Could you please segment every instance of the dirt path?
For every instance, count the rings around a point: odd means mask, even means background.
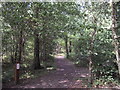
[[[33,79],[29,81],[29,83],[19,86],[15,86],[11,88],[19,88],[17,87],[21,88],[78,88],[82,87],[82,80],[81,82],[80,78],[86,78],[88,75],[88,69],[86,68],[79,68],[74,66],[73,63],[66,59],[65,60],[63,56],[59,56],[55,61],[56,62],[57,70],[54,71],[49,73],[49,74],[46,75],[39,78]]]

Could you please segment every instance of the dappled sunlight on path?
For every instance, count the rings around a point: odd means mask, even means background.
[[[64,59],[66,57],[64,56],[59,55],[55,57],[58,59]]]
[[[18,87],[23,88],[79,88],[84,87],[82,81],[81,77],[82,78],[87,78],[89,73],[88,74],[88,69],[86,68],[75,67],[72,62],[64,58],[64,56],[57,56],[56,60],[55,61],[57,68],[55,71],[53,71],[46,75],[35,79],[30,80],[29,82],[23,85],[15,86],[11,88],[15,88]]]

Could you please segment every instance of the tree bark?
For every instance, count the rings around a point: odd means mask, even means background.
[[[19,55],[18,62],[21,62],[22,56],[22,46],[23,48],[22,43],[22,38],[23,40],[22,36],[23,32],[24,31],[20,30],[20,34],[19,41]]]
[[[72,42],[70,38],[69,43],[69,51],[71,54],[72,51],[72,47],[71,49],[72,45]]]
[[[18,43],[16,41],[15,51],[14,55],[15,59],[14,63],[16,63],[18,59]]]
[[[45,32],[43,32],[43,61],[46,61],[46,52],[47,54],[46,49],[46,39]],[[44,29],[45,29],[45,28],[44,27]]]
[[[90,77],[89,75],[89,80],[88,80],[92,88],[93,80],[93,75],[92,70],[93,68],[92,63],[93,65],[92,59],[94,47],[95,36],[97,32],[96,27],[94,27],[94,30],[91,35],[90,45],[89,50],[89,58],[88,56],[89,64],[89,73]],[[94,20],[93,23],[96,23],[96,18],[94,16]]]
[[[40,67],[39,54],[39,34],[36,32],[34,32],[35,37],[34,40],[34,69],[39,69]]]
[[[14,52],[15,48],[13,47],[15,47],[14,43],[15,45],[14,40],[15,42],[14,37],[12,33],[11,38],[12,42],[11,49],[11,56],[10,54],[11,58],[11,63],[14,64]]]
[[[92,67],[92,58],[93,54],[94,42],[96,31],[96,30],[95,28],[92,34],[92,38],[90,42],[89,53],[89,58],[88,56],[89,64],[89,73],[90,75],[89,82],[92,86],[93,80]]]
[[[115,37],[118,37],[117,34],[116,30],[117,32],[116,28],[117,26],[116,17],[117,11],[116,13],[117,9],[116,11],[116,6],[114,2],[110,2],[113,4],[111,4],[112,10],[112,32],[114,44],[116,57],[117,62],[118,66],[119,76],[120,74],[120,60],[119,47],[120,44],[119,43],[118,38]]]
[[[36,30],[34,30],[34,69],[40,69],[40,65],[39,54],[39,32]],[[37,6],[36,10],[35,14],[36,12],[36,18],[38,18],[38,10],[39,10]]]
[[[68,43],[68,36],[66,34],[65,39],[65,43],[66,53],[66,57],[69,58],[69,54]]]

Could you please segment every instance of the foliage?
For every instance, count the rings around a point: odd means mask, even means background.
[[[41,3],[33,2],[4,2],[6,3],[2,3],[2,8],[1,6],[2,13],[3,25],[2,30],[3,34],[2,43],[2,51],[3,63],[9,62],[7,63],[6,65],[10,65],[8,64],[9,63],[13,63],[9,66],[13,66],[15,64],[12,62],[22,57],[21,62],[24,68],[31,67],[33,67],[33,63],[41,64],[44,68],[48,68],[55,67],[52,63],[54,62],[54,58],[52,57],[54,54],[65,53],[68,58],[72,59],[73,63],[74,61],[77,66],[85,67],[89,67],[89,59],[91,51],[92,53],[92,72],[95,78],[94,77],[95,85],[105,84],[107,82],[102,79],[108,80],[108,83],[111,82],[117,81],[119,76],[118,75],[118,66],[115,59],[114,47],[113,42],[111,28],[110,26],[112,25],[111,18],[112,20],[111,13],[111,8],[107,2],[100,3],[96,3],[92,2],[90,3],[84,2],[80,4],[72,2],[66,3],[57,3],[45,2]],[[116,3],[118,11],[117,9],[118,14],[117,17],[118,30],[117,34],[119,35],[119,17],[120,19],[119,12],[119,3]],[[37,63],[35,60],[35,50],[39,50],[38,55],[40,63]],[[26,78],[28,76],[32,77],[34,75],[30,73],[32,72],[28,72],[27,75],[21,75]],[[5,79],[8,75],[3,74]],[[94,31],[96,31],[95,35],[93,36],[92,37]],[[13,71],[7,70],[11,73]],[[93,48],[90,48],[92,44]]]

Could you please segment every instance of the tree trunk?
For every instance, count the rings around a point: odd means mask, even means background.
[[[27,36],[23,35],[22,42],[22,49],[23,53],[22,51],[23,55],[23,60],[25,60],[25,49],[26,37]]]
[[[11,56],[10,54],[11,58],[11,63],[14,64],[14,50],[15,50],[14,46],[15,42],[14,44],[15,39],[14,41],[14,37],[15,36],[11,35],[11,39],[13,44],[11,46]]]
[[[18,62],[21,62],[22,56],[22,46],[23,48],[22,43],[22,36],[23,32],[24,31],[20,30],[20,34],[19,41],[19,53]]]
[[[47,60],[46,59],[46,52],[47,54],[46,49],[46,39],[45,32],[43,32],[43,61]]]
[[[117,12],[115,3],[111,2],[112,4],[111,3],[112,7],[112,32],[114,44],[116,57],[117,62],[118,66],[119,74],[120,76],[120,60],[119,47],[119,42],[117,36],[118,38],[117,34],[116,30],[117,32],[116,27],[117,27],[116,16],[117,13],[116,10]]]
[[[14,62],[15,64],[18,60],[18,43],[16,41],[15,51],[14,56],[15,60],[14,58]]]
[[[89,81],[91,87],[92,87],[93,81],[93,75],[92,70],[93,68],[92,63],[93,65],[92,60],[93,52],[94,46],[94,42],[96,33],[97,31],[95,26],[94,30],[91,35],[90,45],[89,50],[89,58],[88,56],[89,64],[89,76],[90,74],[89,78],[88,82]],[[94,16],[94,20],[93,23],[97,22],[96,21],[96,18]]]
[[[72,45],[72,41],[70,39],[69,44],[69,51],[71,54],[72,51],[72,47],[71,49]]]
[[[65,39],[65,43],[66,53],[66,57],[69,58],[69,54],[68,43],[68,36],[66,34]]]
[[[36,29],[34,32],[34,69],[40,69],[40,65],[39,56],[39,33]],[[37,6],[36,10],[35,14],[36,12],[36,18],[38,18],[38,10],[39,10]]]
[[[92,34],[92,38],[90,42],[89,53],[89,58],[88,56],[89,64],[89,73],[90,75],[89,82],[92,86],[93,81],[91,80],[93,80],[92,67],[92,58],[93,54],[94,42],[96,31],[96,30],[95,28]]]
[[[39,69],[40,67],[39,54],[39,36],[37,32],[34,32],[35,37],[34,42],[34,69]]]

